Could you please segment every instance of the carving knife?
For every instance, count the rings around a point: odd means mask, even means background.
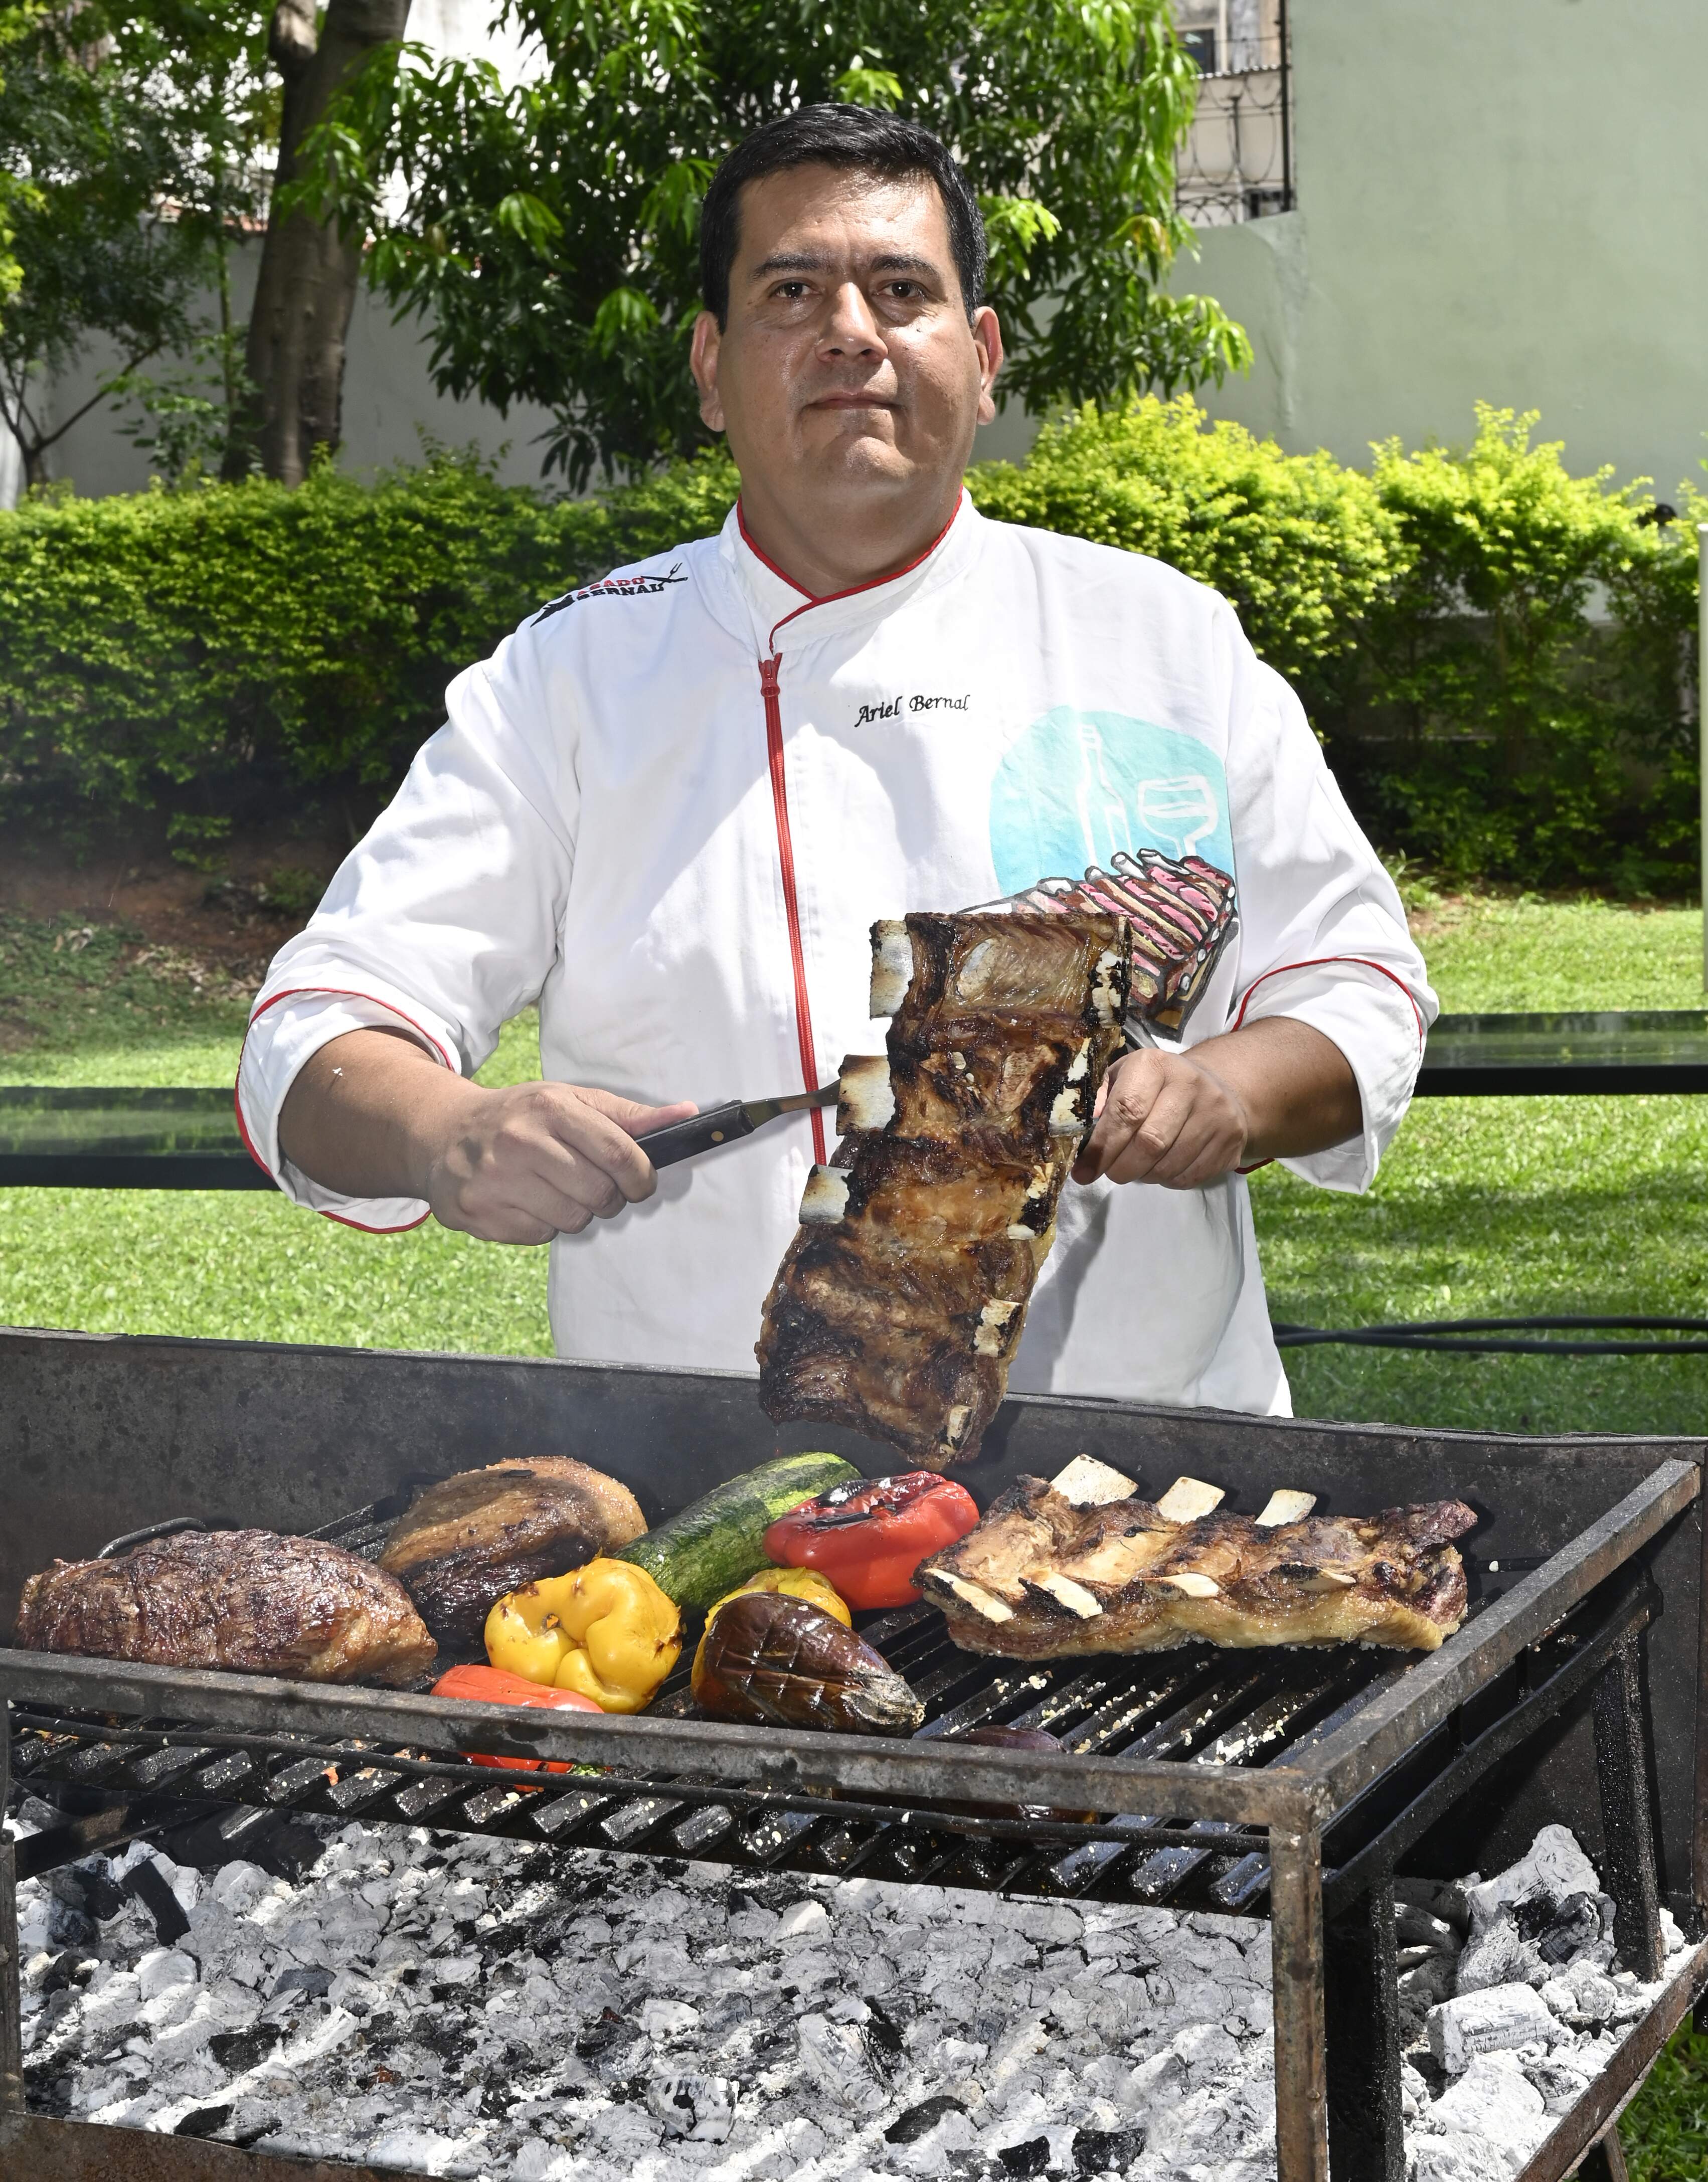
[[[836,1105],[839,1097],[839,1085],[834,1083],[826,1087],[773,1098],[728,1102],[716,1105],[687,1119],[636,1138],[656,1169],[672,1165],[754,1133],[758,1127],[785,1114]]]

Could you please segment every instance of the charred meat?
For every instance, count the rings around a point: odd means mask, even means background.
[[[1452,1542],[1474,1527],[1475,1513],[1456,1500],[1391,1509],[1368,1517],[1312,1517],[1309,1495],[1280,1493],[1258,1517],[1215,1512],[1219,1491],[1182,1479],[1155,1504],[1131,1496],[1087,1504],[1059,1489],[1059,1484],[1023,1476],[992,1504],[978,1528],[923,1565],[918,1575],[926,1598],[942,1607],[954,1642],[967,1650],[1022,1659],[1160,1650],[1196,1641],[1234,1648],[1348,1643],[1432,1651],[1462,1623],[1468,1602],[1463,1566]]]
[[[561,1575],[640,1537],[648,1527],[634,1496],[618,1481],[571,1458],[505,1461],[484,1469],[456,1474],[429,1487],[394,1526],[379,1559],[379,1566],[401,1581],[437,1642],[453,1650],[478,1650],[488,1613],[499,1598],[543,1578]]]
[[[872,1014],[891,1018],[886,1055],[844,1062],[838,1122],[843,1138],[831,1165],[813,1169],[803,1200],[800,1224],[767,1299],[759,1348],[761,1403],[771,1418],[848,1423],[931,1467],[971,1458],[1003,1396],[1037,1272],[1053,1242],[1056,1205],[1109,1063],[1122,1046],[1130,946],[1125,922],[1111,915],[916,916],[873,926]]]
[[[121,1558],[55,1564],[25,1583],[16,1638],[26,1648],[86,1654],[162,1666],[281,1675],[313,1681],[407,1684],[433,1664],[436,1646],[400,1582],[366,1560],[322,1540],[252,1530],[184,1533],[144,1543]]]

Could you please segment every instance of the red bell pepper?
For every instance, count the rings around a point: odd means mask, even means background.
[[[435,1697],[518,1707],[567,1709],[600,1713],[602,1708],[580,1692],[539,1684],[487,1665],[471,1664],[452,1667],[434,1685],[431,1693]],[[494,1768],[565,1774],[573,1769],[568,1763],[494,1754],[470,1753],[473,1764]]]
[[[913,1575],[922,1561],[971,1531],[980,1520],[977,1505],[963,1486],[935,1472],[920,1470],[875,1480],[848,1480],[774,1521],[765,1533],[762,1548],[772,1563],[815,1570],[824,1575],[851,1607],[865,1609],[900,1606],[920,1598]]]

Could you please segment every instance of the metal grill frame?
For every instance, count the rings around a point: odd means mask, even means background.
[[[1668,1631],[1665,1710],[1676,1715],[1681,1636],[1694,1708],[1700,1643],[1701,1442],[1496,1443],[1472,1435],[1391,1435],[1089,1403],[1011,1402],[996,1458],[967,1476],[982,1501],[1064,1437],[1156,1484],[1161,1461],[1261,1488],[1313,1479],[1303,1456],[1307,1436],[1403,1443],[1412,1475],[1388,1482],[1394,1498],[1442,1490],[1425,1472],[1530,1452],[1600,1513],[1493,1600],[1437,1653],[1379,1682],[1356,1713],[1259,1768],[1006,1752],[927,1741],[898,1743],[675,1719],[513,1714],[409,1695],[0,1651],[0,1696],[22,1706],[185,1722],[238,1746],[289,1736],[318,1749],[348,1737],[452,1759],[475,1750],[612,1767],[644,1789],[689,1775],[799,1808],[829,1789],[887,1808],[969,1801],[1165,1814],[1182,1823],[1146,1834],[1147,1844],[1225,1842],[1228,1827],[1265,1831],[1273,1933],[1280,2182],[1326,2182],[1332,2141],[1336,2182],[1403,2174],[1392,1971],[1392,1878],[1396,1862],[1462,1802],[1472,1783],[1553,1739],[1572,1707],[1591,1708],[1604,1867],[1624,1919],[1621,1950],[1642,1974],[1658,1970],[1661,1891],[1700,1930],[1696,1814],[1666,1810],[1678,1767],[1663,1775],[1661,1858],[1649,1797],[1650,1744],[1642,1667],[1657,1629]],[[658,1485],[668,1460],[614,1460],[611,1406],[698,1408],[701,1445],[717,1402],[742,1427],[739,1459],[722,1448],[698,1486],[758,1460],[788,1436],[759,1424],[751,1382],[715,1375],[635,1374],[561,1365],[531,1368],[554,1375],[556,1440],[619,1475]],[[155,1381],[154,1427],[194,1443],[230,1419],[231,1381],[316,1374],[315,1352],[214,1343],[122,1343],[124,1351],[12,1350],[0,1336],[0,1392],[8,1360],[36,1381],[86,1362],[135,1362]],[[1675,2020],[1708,1974],[1707,1946],[1532,2162],[1522,2182],[1551,2182],[1571,2169],[1640,2078],[1639,2049],[1663,2014]],[[1577,1656],[1530,1687],[1537,1648],[1591,1596],[1598,1622]],[[1394,1808],[1336,1864],[1334,1830],[1386,1796]],[[1546,1752],[1515,1800],[1520,1826],[1550,1805]],[[22,2114],[14,2008],[0,2057],[13,2116]],[[444,1470],[530,1443],[448,1450],[441,1432],[432,1465]],[[1528,1536],[1546,1543],[1572,1513],[1542,1503],[1527,1511]],[[143,1478],[154,1515],[196,1510],[158,1476]],[[1688,1616],[1668,1612],[1654,1576],[1689,1571]],[[393,1357],[390,1367],[477,1365],[478,1374],[529,1371],[488,1360]],[[8,1853],[0,1862],[0,1943],[15,1956]],[[361,1386],[344,1352],[319,1352],[323,1380]],[[844,1445],[872,1473],[893,1463],[887,1450]],[[390,1473],[423,1468],[423,1446],[413,1439]],[[108,1534],[126,1510],[107,1498],[99,1520]],[[208,1382],[224,1378],[226,1403],[207,1409]],[[163,1369],[179,1398],[159,1403]]]

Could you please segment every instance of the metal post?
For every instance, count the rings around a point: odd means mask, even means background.
[[[1703,906],[1703,974],[1705,992],[1708,992],[1708,523],[1697,525],[1699,548],[1699,614],[1698,688],[1700,834],[1700,878]]]
[[[1614,1935],[1623,1965],[1647,1982],[1664,1974],[1665,1950],[1661,1933],[1655,1838],[1637,1646],[1634,1641],[1623,1646],[1595,1684],[1594,1737],[1605,1847],[1604,1881],[1617,1904]]]
[[[1283,173],[1282,180],[1282,211],[1294,209],[1296,194],[1294,186],[1291,85],[1291,81],[1288,0],[1278,0],[1280,121]],[[1708,944],[1705,944],[1705,975],[1708,975]],[[1708,545],[1704,546],[1705,562],[1708,562]],[[1708,858],[1708,848],[1705,848],[1705,858]]]
[[[1402,2057],[1399,2018],[1395,1897],[1390,1877],[1374,1886],[1340,1915],[1329,1918],[1325,1926],[1324,1976],[1328,2123],[1334,2182],[1405,2182],[1407,2163],[1401,2106]]]
[[[25,2111],[21,2041],[21,1957],[15,1899],[15,1852],[11,1841],[0,1836],[0,2118]],[[0,1823],[4,1823],[10,1792],[10,1740],[9,1700],[0,1695]]]
[[[1324,1980],[1324,1951],[1320,1833],[1315,1829],[1293,1833],[1276,1827],[1270,1831],[1272,1984],[1275,2046],[1278,2182],[1329,2182],[1329,2160]]]

